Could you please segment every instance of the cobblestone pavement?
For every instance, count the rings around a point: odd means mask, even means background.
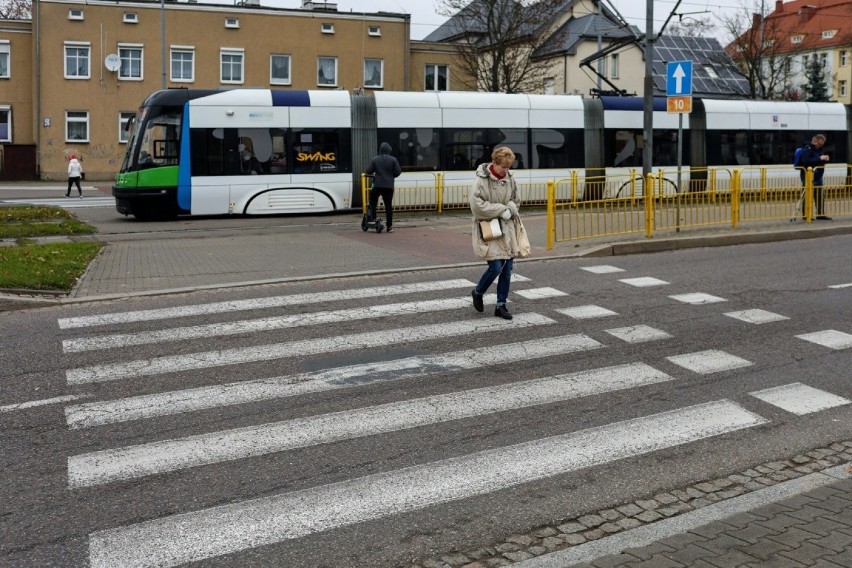
[[[537,527],[526,533],[510,535],[502,542],[474,550],[448,552],[422,561],[410,568],[485,568],[505,566],[516,568],[565,568],[572,566],[583,568],[670,568],[685,567],[708,568],[747,568],[852,567],[852,480],[847,465],[852,459],[851,439],[784,460],[767,463],[728,476],[657,494],[547,526]]]

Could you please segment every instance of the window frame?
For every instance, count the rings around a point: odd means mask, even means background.
[[[797,34],[790,37],[792,45],[793,44],[800,44],[803,42],[804,36],[800,34]]]
[[[131,111],[119,111],[119,117],[118,124],[119,128],[118,133],[118,140],[119,144],[126,144],[129,142],[130,132],[125,128],[127,123],[134,118],[136,113]]]
[[[619,79],[619,65],[620,61],[619,58],[619,54],[615,53],[610,56],[610,78],[615,79]]]
[[[233,17],[225,17],[224,27],[228,29],[240,29],[240,23],[239,18]]]
[[[833,30],[823,30],[822,33],[822,39],[832,39],[836,34],[837,30],[831,29]]]
[[[333,23],[321,23],[321,33],[326,34],[334,34],[335,32],[335,27]]]
[[[848,86],[848,82],[845,80],[838,80],[838,97],[844,97],[848,96],[849,91]]]
[[[138,13],[134,12],[124,12],[123,15],[122,22],[132,24],[137,24],[139,21]]]
[[[220,61],[219,65],[220,75],[220,83],[225,84],[245,84],[245,50],[241,48],[220,48]],[[225,58],[226,56],[239,57],[239,65],[240,75],[238,80],[232,79],[226,80],[224,74]],[[233,69],[235,64],[232,60],[228,65]]]
[[[119,57],[121,64],[117,73],[118,80],[123,81],[144,81],[144,48],[143,44],[119,43],[117,47]],[[122,52],[138,52],[138,59],[139,67],[138,76],[133,75],[132,63],[137,60],[131,54],[126,57]],[[131,75],[123,75],[126,61],[130,71]]]
[[[372,26],[368,26],[368,36],[376,37],[380,37],[381,35],[381,30],[380,26],[376,26],[374,25]]]
[[[11,79],[11,64],[12,60],[11,55],[11,42],[8,40],[4,40],[0,39],[0,59],[5,59],[5,73],[0,75],[0,79]],[[2,66],[0,66],[0,70],[2,70]]]
[[[284,54],[275,53],[270,54],[269,65],[270,65],[269,70],[270,73],[269,78],[271,85],[292,85],[292,56],[289,54]],[[287,63],[286,66],[286,78],[276,78],[273,73],[275,67],[273,63],[274,58],[286,58]]]
[[[363,61],[363,85],[365,88],[376,89],[384,89],[384,60],[377,58],[365,58]],[[368,71],[367,66],[368,62],[379,62],[379,85],[369,85],[367,82],[367,75]]]
[[[75,9],[73,8],[68,10],[68,19],[71,20],[81,21],[85,19],[85,15],[83,9]]]
[[[338,58],[333,56],[317,56],[317,73],[316,78],[318,87],[334,88],[338,87],[339,64]],[[334,73],[333,82],[329,83],[324,83],[320,82],[320,73],[322,70],[321,62],[324,60],[331,60],[334,64]]]
[[[65,143],[86,143],[90,142],[90,116],[89,111],[71,110],[65,110]],[[71,124],[77,124],[81,123],[85,125],[85,137],[82,139],[72,139],[69,135],[69,128]],[[85,115],[82,117],[72,117],[71,114],[76,114]]]
[[[72,80],[89,80],[91,77],[91,42],[69,41],[63,42],[63,75],[65,79]],[[86,49],[85,58],[75,55],[76,60],[85,59],[86,67],[85,75],[68,75],[69,49]],[[79,64],[75,67],[79,70]]]
[[[444,92],[450,90],[450,68],[449,64],[430,63],[426,63],[424,69],[424,92]],[[445,89],[440,89],[438,80],[441,76],[438,72],[440,68],[444,68],[446,72],[444,77],[445,81]],[[427,88],[430,73],[429,72],[430,67],[434,69],[431,74],[433,77],[433,88],[431,89]]]
[[[839,66],[844,67],[848,65],[848,50],[840,50],[839,53]]]
[[[11,105],[0,105],[0,112],[6,113],[6,130],[7,134],[5,138],[0,137],[0,143],[12,143],[13,137],[12,107]]]
[[[170,81],[177,83],[193,83],[195,80],[194,76],[195,68],[195,46],[188,46],[175,45],[170,46],[169,67]],[[190,78],[181,77],[179,78],[174,75],[175,54],[190,54],[189,66]],[[181,69],[184,67],[185,61],[179,61]]]

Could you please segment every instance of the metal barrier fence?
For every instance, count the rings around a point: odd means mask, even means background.
[[[714,226],[738,227],[742,223],[781,220],[810,222],[815,218],[852,216],[852,184],[849,165],[839,165],[825,172],[823,186],[814,186],[814,171],[810,168],[797,172],[788,166],[761,166],[726,169],[704,169],[660,170],[643,178],[633,173],[603,178],[584,178],[578,176],[548,181],[548,210],[547,246],[550,250],[556,242],[645,232],[645,237],[652,237],[655,231],[661,231]],[[602,195],[596,199],[585,199],[590,195]],[[629,186],[629,198],[623,195]]]

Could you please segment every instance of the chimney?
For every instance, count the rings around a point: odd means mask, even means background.
[[[800,23],[806,22],[812,18],[816,10],[815,6],[811,5],[803,5],[799,11]]]
[[[784,0],[776,0],[775,12],[780,13],[784,11],[783,9],[784,1]]]
[[[762,18],[761,14],[757,13],[753,13],[753,17],[752,30],[757,30],[761,27]]]

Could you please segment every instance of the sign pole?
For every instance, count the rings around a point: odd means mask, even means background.
[[[678,113],[678,123],[677,146],[677,173],[676,196],[676,213],[677,219],[676,228],[676,232],[680,232],[680,204],[681,200],[680,196],[682,160],[682,143],[683,121],[683,113]]]

